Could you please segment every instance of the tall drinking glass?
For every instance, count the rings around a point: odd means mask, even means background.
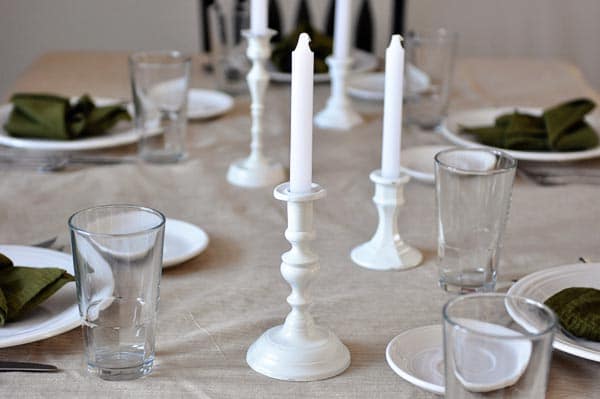
[[[444,290],[465,293],[479,291],[493,291],[495,287],[502,237],[508,217],[511,194],[517,163],[514,159],[500,151],[490,149],[478,148],[467,149],[453,148],[438,153],[435,157],[436,200],[437,210],[439,284]]]
[[[412,124],[428,130],[437,127],[445,116],[447,111],[449,99],[455,54],[457,45],[457,34],[441,29],[433,32],[425,32],[421,33],[409,32],[405,39],[406,58],[405,79],[406,85],[404,98],[405,104],[406,120],[408,124]]]
[[[165,219],[161,213],[153,209],[130,205],[107,205],[85,209],[74,214],[69,220],[80,313],[82,317],[87,363],[90,371],[107,380],[122,380],[138,378],[151,372],[155,354],[155,330],[159,296],[159,283],[161,274]]]
[[[139,149],[140,157],[146,161],[162,163],[176,162],[184,158],[186,154],[185,150],[187,122],[187,96],[189,84],[191,64],[191,58],[177,51],[134,52],[130,57],[130,75],[135,113],[135,125],[140,135]]]
[[[552,352],[552,342],[557,321],[555,315],[547,306],[526,298],[489,293],[460,296],[447,303],[443,309],[445,376],[445,399],[491,398],[516,399],[541,399],[545,397]]]

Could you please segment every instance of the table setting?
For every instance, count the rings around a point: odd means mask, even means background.
[[[237,44],[243,48],[245,89],[225,90],[218,71],[204,71],[201,58],[174,50],[131,52],[54,52],[41,57],[15,81],[0,111],[0,176],[4,188],[0,194],[0,367],[0,392],[8,397],[82,396],[133,397],[374,397],[448,398],[493,397],[527,398],[592,397],[600,390],[600,348],[598,342],[599,212],[595,208],[600,172],[596,105],[600,97],[573,67],[562,62],[456,56],[457,35],[444,30],[389,35],[380,71],[359,70],[349,39],[352,0],[337,0],[331,52],[324,60],[328,84],[320,84],[312,32],[298,31],[289,49],[290,71],[280,80],[273,71],[271,38],[279,33],[268,27],[268,1],[252,0],[247,11],[247,24],[239,26]]]

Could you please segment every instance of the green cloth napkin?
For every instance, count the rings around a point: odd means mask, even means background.
[[[56,268],[34,268],[30,267],[14,266],[12,261],[7,257],[0,253],[0,326],[2,326],[8,321],[14,321],[33,309],[50,297],[68,282],[74,281],[74,277],[62,269]]]
[[[38,138],[60,140],[70,140],[93,135],[103,134],[121,120],[131,120],[131,116],[122,105],[96,106],[88,95],[83,95],[75,104],[71,104],[68,98],[48,94],[22,93],[12,96],[13,109],[4,128],[11,136],[25,138]]]
[[[541,116],[532,115],[515,111],[510,114],[505,114],[497,117],[493,126],[460,127],[461,132],[474,135],[483,144],[496,147],[514,150],[533,151],[577,151],[596,147],[599,142],[597,132],[584,120],[585,116],[594,109],[595,103],[588,99],[575,99],[544,110]]]
[[[600,341],[600,290],[592,288],[576,287],[563,289],[545,301],[545,304],[549,307],[556,313],[563,328],[575,336],[595,341]]]

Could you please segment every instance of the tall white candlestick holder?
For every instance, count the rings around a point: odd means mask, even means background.
[[[288,226],[284,236],[291,244],[292,248],[282,255],[281,274],[291,287],[292,291],[287,300],[292,309],[286,318],[284,324],[269,329],[252,344],[247,353],[246,361],[253,370],[272,378],[293,381],[313,381],[327,378],[340,374],[350,365],[350,352],[333,332],[316,324],[308,309],[311,304],[309,287],[320,269],[318,256],[311,250],[310,244],[315,238],[313,223],[313,202],[325,196],[325,190],[316,184],[312,184],[312,190],[307,193],[290,193],[288,183],[284,183],[275,188],[274,193],[275,198],[287,202]]]
[[[378,169],[370,174],[370,179],[375,183],[375,193],[373,200],[377,208],[379,222],[375,233],[371,240],[354,248],[351,253],[351,259],[357,264],[363,267],[376,270],[402,270],[418,266],[423,258],[421,252],[405,243],[400,236],[398,228],[398,215],[400,206],[404,205],[403,187],[410,179],[408,175],[403,175],[396,179],[391,179],[383,177]]]
[[[277,32],[269,29],[265,34],[258,35],[248,30],[242,31],[243,36],[248,40],[247,56],[252,62],[252,67],[247,76],[247,81],[252,101],[251,106],[251,114],[252,118],[250,154],[247,158],[236,161],[230,165],[227,176],[228,181],[232,184],[244,187],[258,187],[271,186],[285,180],[285,174],[283,166],[265,157],[263,153],[263,139],[264,135],[263,128],[264,100],[270,78],[265,65],[271,54],[270,40]]]
[[[348,98],[346,90],[346,82],[349,70],[352,64],[352,59],[348,58],[344,59],[337,59],[330,56],[325,60],[329,67],[329,72],[331,80],[331,94],[324,109],[315,116],[314,120],[317,126],[327,129],[347,130],[358,124],[362,123],[363,119],[358,113],[353,110],[351,102]]]

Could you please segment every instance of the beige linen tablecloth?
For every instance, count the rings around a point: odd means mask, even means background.
[[[290,247],[282,234],[287,225],[285,205],[273,198],[271,189],[248,190],[231,186],[224,180],[229,162],[248,154],[250,120],[248,96],[237,98],[234,110],[222,118],[189,124],[189,161],[169,166],[129,165],[95,167],[45,174],[21,170],[0,170],[0,243],[23,244],[59,233],[59,244],[68,244],[67,219],[74,211],[91,205],[120,202],[143,204],[203,227],[212,239],[206,252],[181,266],[163,271],[156,366],[152,376],[131,382],[106,382],[86,374],[79,329],[43,341],[0,350],[0,358],[53,363],[64,371],[54,374],[0,373],[0,398],[82,398],[103,397],[126,398],[281,398],[285,397],[362,398],[428,398],[434,396],[402,380],[385,364],[385,346],[395,335],[414,327],[440,323],[442,306],[449,297],[437,287],[433,186],[415,182],[406,185],[406,203],[400,214],[400,229],[404,239],[424,251],[424,265],[406,272],[375,272],[357,267],[349,259],[350,248],[370,238],[376,225],[376,212],[371,200],[373,187],[367,175],[380,166],[381,104],[356,102],[367,122],[348,132],[314,131],[314,179],[328,190],[328,196],[316,203],[316,225],[318,237],[314,245],[323,266],[314,285],[313,313],[318,321],[334,330],[351,351],[352,364],[344,374],[324,381],[305,383],[275,381],[253,372],[245,363],[246,348],[265,330],[282,322],[289,309],[285,299],[290,290],[279,274],[280,256]],[[547,267],[576,262],[579,256],[600,261],[600,187],[579,185],[542,187],[518,180],[515,186],[510,219],[505,238],[499,279],[507,281]],[[451,109],[496,105],[545,106],[580,95],[598,98],[572,66],[553,61],[471,59],[458,62]],[[96,96],[130,97],[125,54],[81,53],[52,53],[41,58],[22,75],[12,90],[50,91],[73,95],[88,92]],[[548,398],[590,398],[600,394],[600,364],[554,352]],[[287,165],[289,142],[289,86],[273,84],[268,92],[266,104],[266,152]],[[403,146],[443,142],[432,133],[405,131]],[[329,93],[328,84],[315,87],[315,110],[322,109]],[[195,87],[211,87],[212,81],[195,66]],[[135,152],[133,145],[119,152]]]

